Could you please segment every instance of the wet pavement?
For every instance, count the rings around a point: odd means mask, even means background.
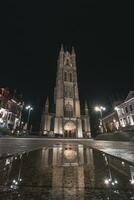
[[[98,141],[95,140],[91,141],[82,141],[83,144],[91,147],[104,152],[105,153],[107,153],[118,158],[120,158],[126,160],[126,161],[134,163],[134,142],[128,142],[112,141]]]
[[[12,138],[4,138],[0,139],[0,157],[17,153],[21,153],[31,151],[48,145],[58,143],[56,142],[62,143],[69,142],[80,143],[87,146],[94,148],[109,154],[133,163],[134,163],[134,142],[130,142],[104,141],[97,141],[90,139],[58,139],[38,138],[16,138],[10,137]]]
[[[16,151],[15,155],[0,159],[0,200],[36,200],[46,200],[53,199],[60,200],[64,199],[69,200],[117,200],[134,200],[134,165],[106,154],[82,144],[67,142],[47,142],[39,148],[39,143],[34,144],[32,147],[27,148],[27,151],[23,151],[25,148],[20,151]]]

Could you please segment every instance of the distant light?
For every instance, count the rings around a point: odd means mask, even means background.
[[[96,112],[106,111],[105,110],[107,109],[105,107],[101,106],[97,106],[94,108]]]
[[[6,159],[6,161],[5,165],[9,165],[10,164],[10,160],[8,159]]]
[[[107,186],[109,184],[109,180],[107,179],[105,179],[104,182]]]
[[[95,112],[96,110],[97,112],[101,110],[100,107],[96,106],[95,108]]]
[[[122,165],[126,165],[125,164],[122,160]]]
[[[116,111],[120,110],[119,109],[117,106],[113,109]]]
[[[105,107],[101,106],[101,108],[100,106],[101,110],[105,111],[107,109]]]
[[[114,183],[117,184],[118,184],[118,181],[116,179]]]
[[[31,108],[31,106],[29,105],[27,106],[26,107],[27,110]]]
[[[33,107],[29,105],[24,108],[27,110],[33,110]]]
[[[133,179],[129,181],[132,183],[130,184],[134,184],[134,179]]]
[[[110,184],[115,185],[115,183],[113,182]]]

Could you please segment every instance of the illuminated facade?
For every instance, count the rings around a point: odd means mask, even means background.
[[[104,128],[104,132],[108,132],[109,134],[111,132],[115,132],[119,130],[120,129],[120,125],[118,116],[116,111],[114,111],[110,113],[103,117],[102,120]]]
[[[20,125],[21,118],[21,115],[24,103],[22,101],[18,101],[13,98],[11,98],[11,94],[8,88],[0,88],[0,127],[3,128],[7,128],[11,130],[14,130],[15,132],[16,128]]]
[[[128,127],[134,128],[134,91],[130,91],[127,97],[123,103],[119,104],[116,108],[116,109],[118,116],[120,124],[123,129],[123,127],[130,128]]]
[[[118,105],[114,107],[114,111],[106,115],[102,118],[104,129],[105,132],[115,132],[119,130],[123,130],[134,129],[134,91],[130,91],[127,97],[124,101],[117,104],[115,105]]]
[[[42,117],[41,126],[41,130],[44,136],[45,135],[57,135],[63,137],[70,137],[74,138],[78,137],[79,138],[86,137],[90,138],[91,136],[90,130],[89,113],[87,104],[85,102],[85,111],[84,115],[81,115],[80,106],[77,78],[76,57],[76,55],[73,47],[71,53],[67,52],[69,51],[64,51],[63,47],[62,46],[59,55],[57,67],[57,74],[55,92],[54,96],[55,108],[55,114],[50,114],[49,111],[49,102],[48,98],[47,98],[44,111]]]

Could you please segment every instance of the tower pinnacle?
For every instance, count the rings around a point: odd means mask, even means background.
[[[73,46],[72,49],[72,55],[75,55],[75,51]]]
[[[85,115],[88,115],[88,106],[86,100],[85,103]]]
[[[47,97],[45,105],[45,113],[48,113],[49,111],[49,98]]]
[[[64,48],[62,43],[61,46],[60,52],[64,52]]]

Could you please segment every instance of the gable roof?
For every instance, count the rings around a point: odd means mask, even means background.
[[[128,94],[127,98],[124,100],[126,101],[134,97],[134,91],[130,91]]]

